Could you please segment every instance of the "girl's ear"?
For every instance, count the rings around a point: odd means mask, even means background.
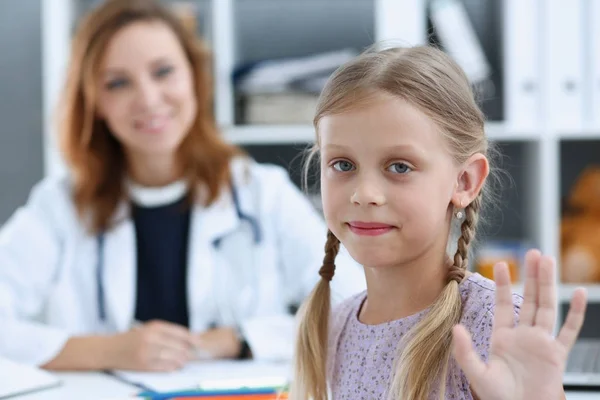
[[[457,179],[455,191],[452,197],[452,201],[456,207],[464,208],[472,202],[479,194],[489,174],[489,163],[486,157],[481,152],[473,155],[464,163],[463,167],[460,171]]]

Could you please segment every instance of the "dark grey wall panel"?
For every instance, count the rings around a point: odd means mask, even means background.
[[[41,40],[41,9],[40,0],[1,0],[0,5],[0,161],[0,224],[4,223],[12,212],[25,201],[32,186],[43,177],[43,122]]]

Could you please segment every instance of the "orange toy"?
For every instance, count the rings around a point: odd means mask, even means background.
[[[567,211],[562,219],[560,228],[561,238],[560,244],[561,248],[561,280],[565,283],[600,283],[600,166],[590,166],[584,170],[575,184],[568,198]]]

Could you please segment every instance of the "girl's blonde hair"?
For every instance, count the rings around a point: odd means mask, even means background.
[[[435,121],[447,142],[448,148],[456,162],[460,164],[477,152],[487,156],[491,149],[484,133],[484,116],[477,104],[471,85],[461,68],[443,51],[428,45],[408,48],[370,49],[354,60],[339,68],[330,78],[320,97],[313,123],[317,131],[317,140],[310,152],[306,165],[306,172],[319,149],[318,126],[322,117],[355,109],[379,92],[397,96],[411,103]],[[474,238],[483,198],[488,192],[485,184],[484,189],[465,209],[455,254],[447,259],[448,277],[446,286],[423,319],[412,329],[411,334],[401,346],[395,362],[388,393],[389,398],[407,400],[424,400],[435,390],[439,390],[440,398],[444,398],[451,352],[452,327],[460,321],[462,306],[459,285],[467,270],[469,249]],[[327,361],[327,348],[330,312],[330,282],[335,270],[334,260],[339,248],[339,241],[332,233],[328,232],[323,265],[320,274],[322,278],[303,306],[296,348],[295,373],[291,395],[293,399],[323,400],[327,398]]]

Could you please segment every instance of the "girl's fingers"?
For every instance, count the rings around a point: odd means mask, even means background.
[[[548,256],[542,256],[539,264],[537,294],[538,292],[538,306],[535,317],[535,325],[544,329],[551,335],[553,332],[557,311],[557,306],[556,297],[557,287],[555,277],[555,264],[553,259]]]
[[[582,327],[584,319],[587,303],[587,294],[584,288],[578,288],[574,293],[565,322],[558,335],[557,340],[569,351],[570,351],[576,340]]]
[[[512,328],[514,325],[514,306],[513,306],[509,272],[508,267],[505,263],[499,263],[494,266],[494,278],[496,285],[496,289],[495,293],[496,299],[493,323],[493,328],[494,332],[503,328]]]
[[[519,324],[530,326],[534,324],[538,303],[537,298],[538,294],[537,289],[538,283],[539,265],[541,257],[541,252],[537,250],[529,250],[525,257],[525,269],[524,298],[523,303],[519,317]]]
[[[453,330],[453,354],[458,364],[465,374],[469,381],[476,385],[482,378],[486,370],[486,366],[474,349],[470,334],[463,325],[456,325]]]

